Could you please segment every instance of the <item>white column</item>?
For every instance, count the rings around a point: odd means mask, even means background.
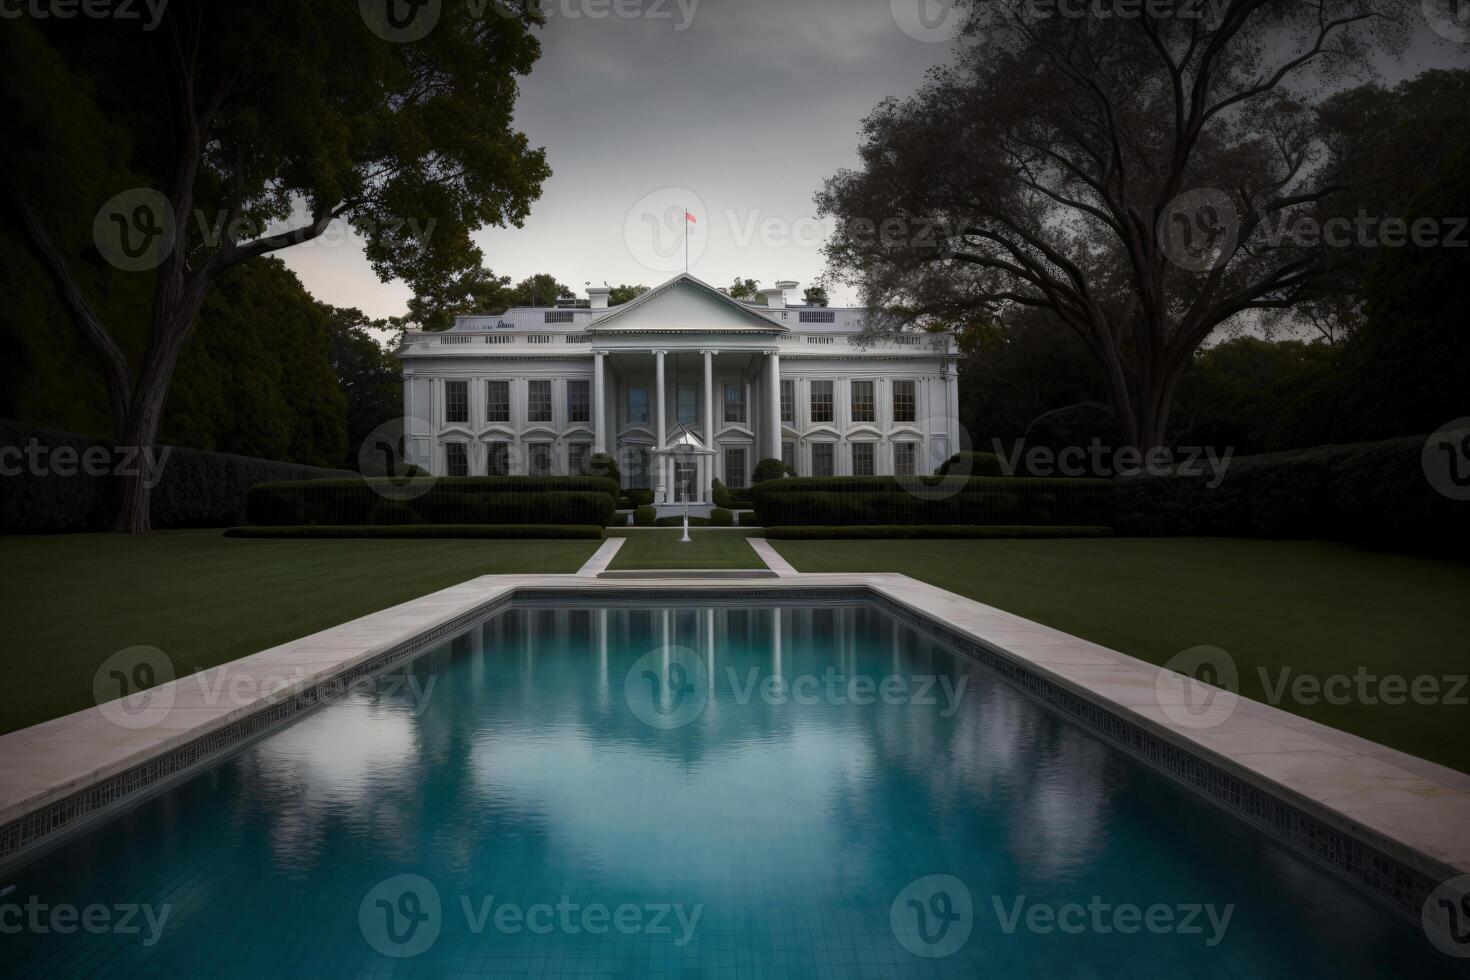
[[[704,435],[707,448],[716,450],[715,437],[717,430],[715,415],[716,400],[714,396],[713,356],[717,351],[707,349],[702,351],[703,356],[704,408]],[[713,502],[712,483],[715,476],[715,466],[714,457],[701,457],[704,463],[701,475],[701,501],[708,503]]]
[[[781,453],[780,371],[778,351],[770,351],[767,360],[768,414],[768,430],[770,442],[768,457],[780,459]]]
[[[665,448],[666,442],[665,387],[665,372],[664,367],[665,351],[657,349],[654,353],[655,359],[656,416],[656,448],[661,449]]]
[[[599,351],[594,353],[594,373],[592,397],[594,430],[594,443],[592,449],[594,453],[607,453],[606,397],[605,376],[605,354]]]

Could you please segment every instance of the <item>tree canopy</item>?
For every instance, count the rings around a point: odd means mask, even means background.
[[[1324,120],[1323,96],[1371,73],[1374,57],[1403,44],[1407,4],[1401,0],[1230,0],[1190,5],[1205,17],[1056,17],[1026,0],[963,0],[970,17],[956,59],[910,99],[885,101],[864,123],[859,168],[834,175],[817,198],[820,211],[839,220],[827,252],[834,276],[861,285],[867,302],[906,322],[934,315],[950,320],[1018,307],[1046,310],[1080,337],[1099,369],[1123,440],[1143,447],[1166,444],[1177,387],[1196,350],[1214,331],[1243,317],[1281,314],[1322,293],[1341,257],[1330,249],[1275,234],[1282,224],[1336,210],[1345,192],[1364,186],[1366,162],[1382,158],[1391,133],[1358,131],[1352,141]]]
[[[124,445],[151,446],[156,439],[174,369],[216,277],[255,258],[317,239],[344,221],[362,237],[368,260],[381,278],[400,277],[418,290],[482,263],[469,233],[487,224],[520,224],[549,172],[543,153],[512,127],[518,82],[540,54],[532,29],[541,19],[533,5],[488,15],[475,5],[445,5],[434,29],[409,41],[365,20],[359,4],[255,0],[251,3],[175,0],[160,10],[154,30],[120,19],[12,22],[1,35],[8,137],[0,147],[0,199],[92,350],[106,382],[116,439]],[[140,478],[122,479],[120,530],[148,531],[147,493]],[[108,308],[107,287],[117,276],[147,279],[147,306],[119,317]],[[140,361],[131,361],[119,338],[140,330],[147,338]],[[59,172],[85,193],[75,198],[54,193]]]

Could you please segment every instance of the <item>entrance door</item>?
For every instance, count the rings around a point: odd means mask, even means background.
[[[675,472],[674,501],[681,502],[692,499],[695,493],[696,467],[693,463],[676,462],[674,468]]]

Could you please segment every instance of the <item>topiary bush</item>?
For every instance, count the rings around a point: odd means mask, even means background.
[[[764,527],[755,511],[747,511],[738,512],[738,525],[744,527]]]
[[[722,508],[716,507],[709,512],[708,521],[709,526],[724,527],[730,527],[734,526],[734,515],[730,510]]]
[[[794,469],[779,459],[769,457],[760,460],[756,465],[753,472],[752,483],[756,485],[772,480],[796,475]]]
[[[657,518],[657,512],[655,507],[650,505],[646,505],[635,508],[633,523],[637,526],[648,527],[654,526]]]
[[[635,506],[647,506],[653,504],[654,496],[654,492],[650,489],[629,489],[626,494]]]
[[[260,526],[428,524],[610,524],[617,503],[615,483],[603,477],[498,477],[436,478],[425,482],[361,478],[261,484],[251,488],[247,497],[247,519]]]
[[[605,453],[595,453],[587,457],[585,465],[586,473],[585,475],[610,479],[616,482],[621,486],[621,475],[615,459],[612,455]]]
[[[601,539],[603,528],[592,525],[434,525],[418,524],[398,526],[355,525],[327,526],[320,525],[273,527],[247,526],[227,529],[224,533],[227,537],[259,539],[300,539],[304,538],[349,539],[391,538],[396,539]]]
[[[757,516],[764,526],[820,525],[1026,525],[1113,526],[1113,486],[1108,480],[974,478],[903,478],[883,476],[877,477],[790,478],[758,485],[753,494]]]
[[[1128,478],[1117,481],[1117,528],[1119,533],[1146,536],[1204,535],[1271,538],[1309,538],[1354,541],[1394,550],[1464,555],[1470,544],[1470,502],[1456,501],[1438,492],[1425,477],[1423,465],[1424,436],[1378,442],[1331,446],[1232,459],[1215,487],[1213,476],[1174,474]]]

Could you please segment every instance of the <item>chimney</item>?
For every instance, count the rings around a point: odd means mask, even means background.
[[[786,305],[786,292],[795,288],[799,285],[796,281],[780,280],[775,283],[773,287],[761,290],[759,294],[766,298],[768,308],[775,309],[784,309]]]
[[[588,287],[587,292],[589,299],[591,310],[604,310],[608,309],[609,297],[611,291],[610,287],[602,286],[600,287]]]

